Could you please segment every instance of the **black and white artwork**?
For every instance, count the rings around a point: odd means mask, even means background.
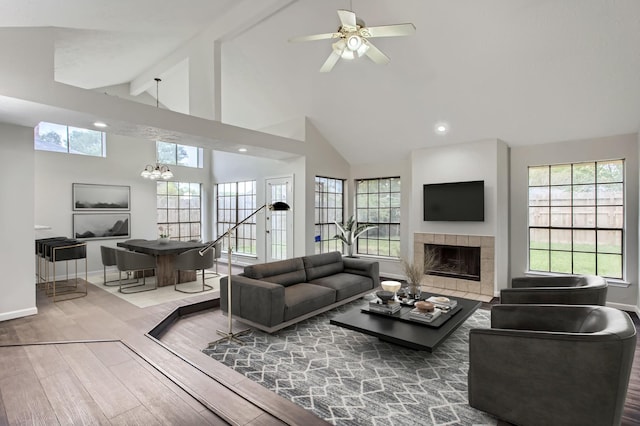
[[[88,211],[111,210],[130,210],[130,186],[73,183],[73,210],[77,211],[84,210]]]
[[[73,234],[75,239],[103,239],[126,238],[130,237],[130,213],[88,213],[86,214],[73,214]]]

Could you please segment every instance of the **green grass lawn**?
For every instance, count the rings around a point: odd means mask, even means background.
[[[537,250],[531,249],[529,256],[530,270],[535,271],[581,274],[590,274],[599,275],[612,278],[622,278],[622,254],[597,253],[582,253],[578,252]],[[597,261],[597,271],[596,268],[596,259]]]

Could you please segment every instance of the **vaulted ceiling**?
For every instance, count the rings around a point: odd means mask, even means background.
[[[0,27],[56,26],[56,80],[89,89],[129,83],[204,30],[219,27],[222,50],[222,121],[256,130],[305,115],[350,163],[368,163],[406,156],[412,149],[498,137],[513,146],[638,132],[640,121],[640,4],[637,0],[283,0],[269,0],[269,7],[259,0],[140,0],[136,1],[80,0],[6,0],[0,3]],[[411,22],[417,27],[413,36],[372,40],[392,61],[387,65],[376,65],[366,57],[354,62],[340,61],[330,73],[317,72],[331,51],[331,39],[291,45],[286,39],[294,36],[335,31],[339,24],[335,9],[351,9],[370,26]],[[437,135],[432,128],[440,120],[450,124],[449,134]]]

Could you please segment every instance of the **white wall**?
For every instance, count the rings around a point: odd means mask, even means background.
[[[508,229],[509,218],[507,189],[509,180],[508,147],[504,142],[494,139],[418,150],[412,152],[412,162],[411,167],[413,183],[411,196],[412,202],[410,209],[410,233],[408,237],[412,243],[414,232],[491,236],[495,237],[495,293],[498,294],[500,289],[508,286],[507,275],[509,260],[508,244],[509,240]],[[423,220],[423,184],[483,180],[485,187],[485,220],[481,222],[436,222]]]
[[[0,231],[3,243],[0,247],[0,268],[2,272],[0,283],[0,321],[30,315],[36,314],[35,291],[34,241],[36,234],[33,226],[38,222],[34,222],[34,170],[33,129],[24,127],[0,123],[0,158],[4,159],[0,172]]]
[[[40,151],[35,151],[35,222],[53,227],[49,234],[69,237],[73,236],[72,219],[74,212],[72,208],[72,183],[78,183],[126,185],[131,187],[131,215],[130,224],[131,238],[157,239],[156,182],[140,177],[140,173],[146,164],[155,164],[155,141],[151,141],[107,134],[107,158]],[[208,182],[208,168],[200,169],[172,166],[173,181],[203,183],[203,196],[208,193],[210,186]],[[87,240],[88,271],[102,271],[100,245],[114,246],[125,238],[109,239]],[[33,147],[33,134],[31,130],[29,145]],[[209,205],[209,199],[204,197],[203,206]],[[209,164],[205,154],[205,168]]]
[[[558,143],[511,148],[511,201],[511,225],[510,238],[511,266],[510,277],[521,276],[527,272],[527,229],[528,223],[527,216],[528,166],[614,159],[625,159],[625,182],[626,226],[624,250],[626,259],[626,279],[631,285],[618,287],[610,285],[607,297],[608,303],[616,304],[627,309],[638,305],[638,192],[639,188],[638,165],[638,134],[632,134],[563,142]]]

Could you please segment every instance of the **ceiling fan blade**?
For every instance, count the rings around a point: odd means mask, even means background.
[[[368,47],[365,53],[372,61],[378,64],[386,64],[390,62],[390,59],[369,41],[365,39],[363,41]]]
[[[411,23],[407,23],[403,24],[387,25],[383,26],[367,27],[362,29],[363,35],[366,37],[385,37],[402,36],[406,36],[411,34],[415,32],[415,26]]]
[[[319,71],[322,72],[328,72],[332,70],[332,69],[340,58],[341,56],[341,52],[337,50],[333,50],[325,62],[322,66]]]
[[[348,31],[352,31],[356,29],[356,16],[354,12],[346,10],[337,10],[341,24],[344,29]]]
[[[323,34],[319,34],[304,36],[294,37],[289,39],[289,42],[298,42],[311,41],[328,39],[341,37],[341,33],[325,33]]]

